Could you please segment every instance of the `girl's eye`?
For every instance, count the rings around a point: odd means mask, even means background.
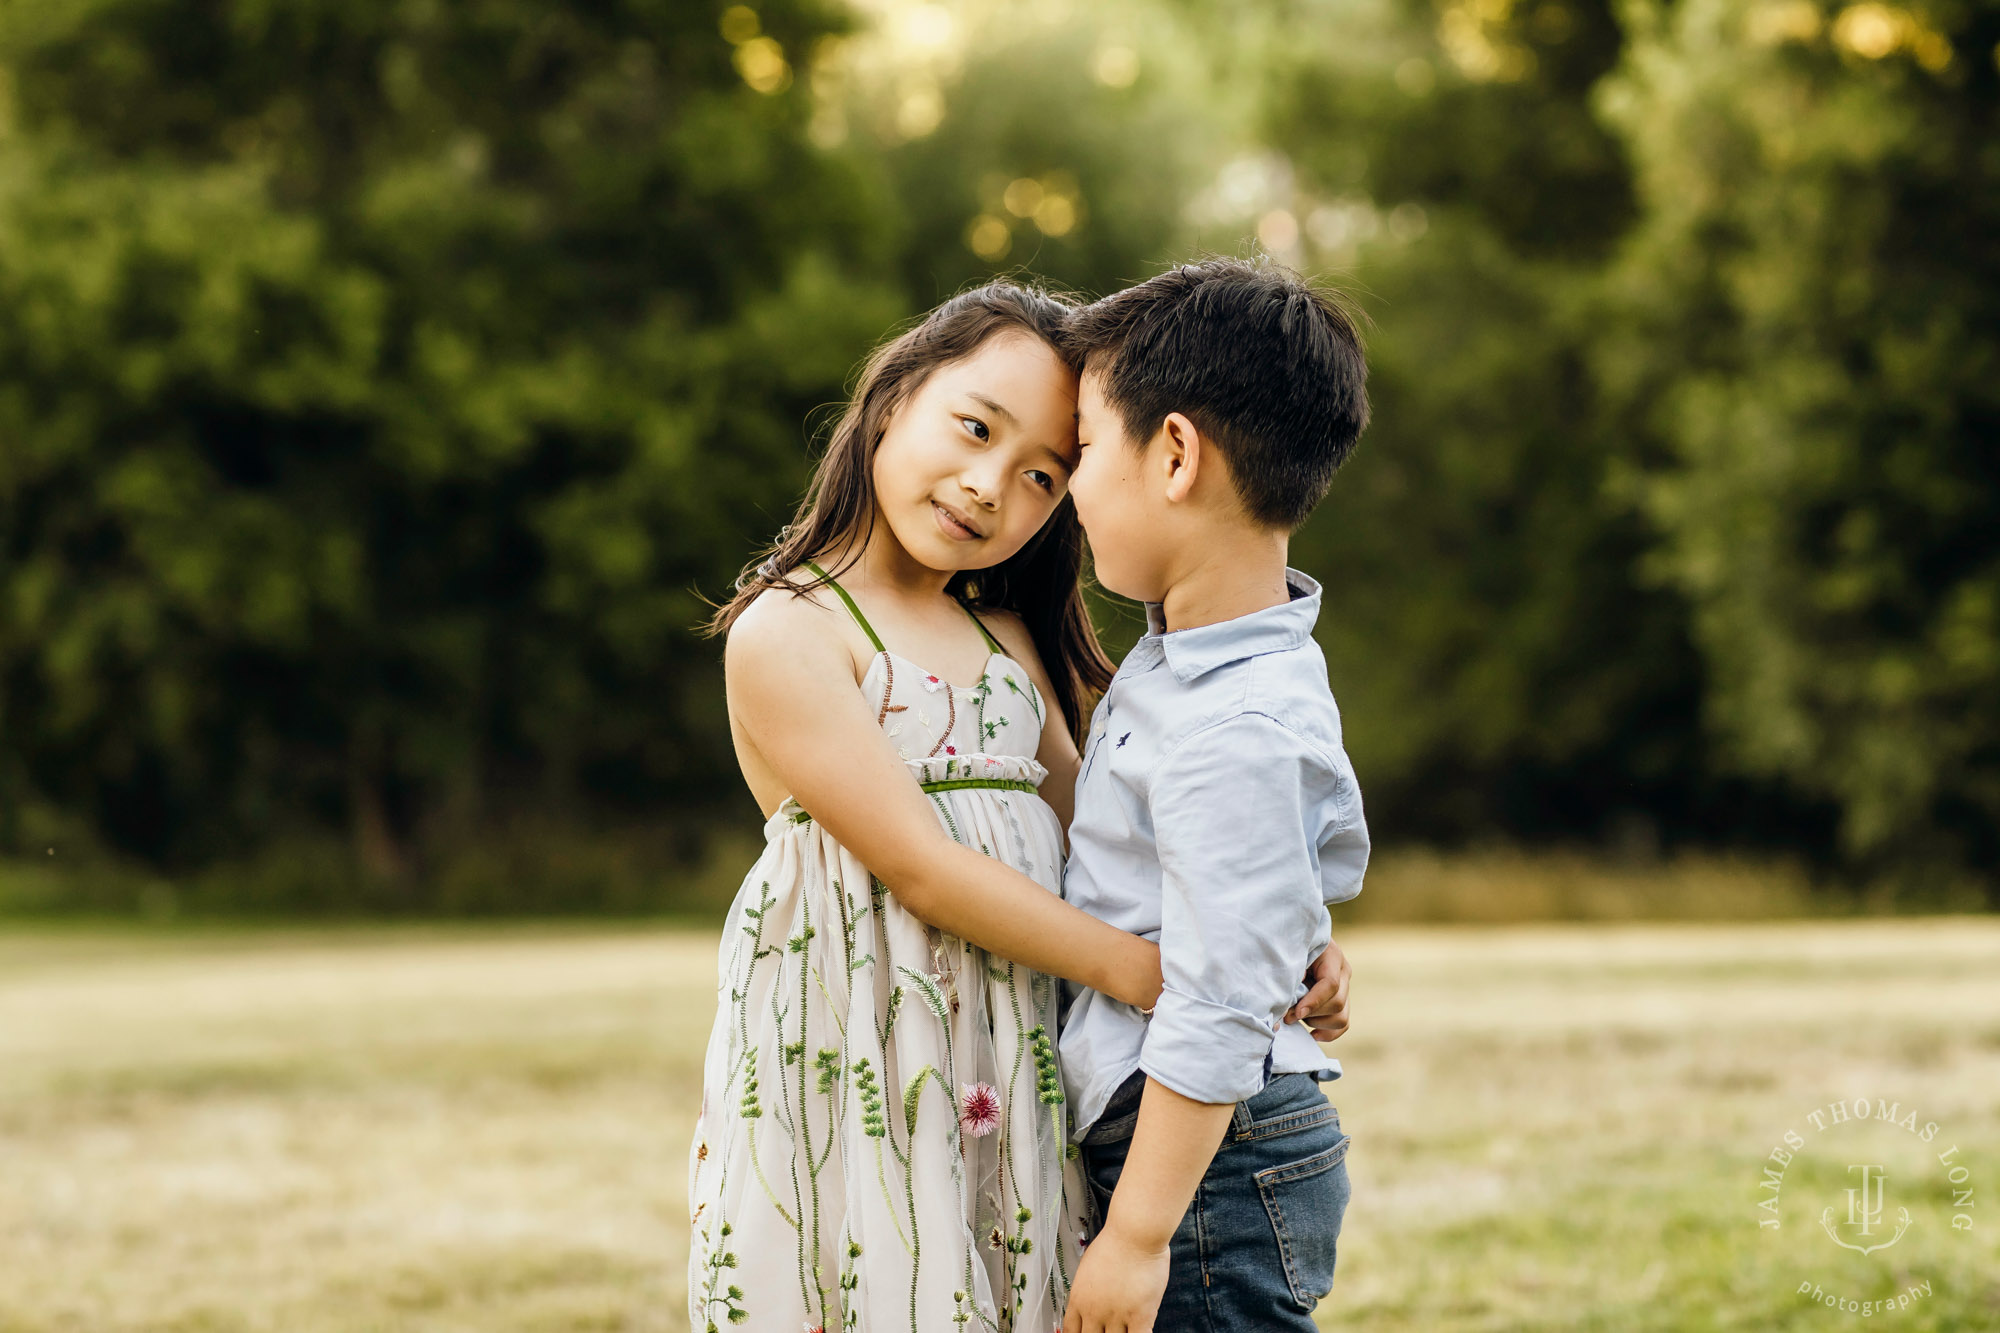
[[[1054,482],[1052,477],[1045,472],[1038,470],[1029,470],[1028,475],[1035,484],[1048,491],[1052,491]]]
[[[974,437],[982,441],[988,440],[990,433],[985,423],[975,418],[961,416],[960,421]]]

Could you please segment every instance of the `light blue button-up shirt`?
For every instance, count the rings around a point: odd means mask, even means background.
[[[1166,987],[1151,1018],[1096,991],[1074,988],[1059,1043],[1063,1075],[1079,1134],[1096,1121],[1112,1094],[1137,1069],[1197,1102],[1233,1104],[1259,1092],[1273,1074],[1299,1072],[1330,1080],[1342,1072],[1301,1025],[1284,1025],[1282,1016],[1304,993],[1304,971],[1332,938],[1325,905],[1352,899],[1360,890],[1370,847],[1359,792],[1348,758],[1323,656],[1311,635],[1322,601],[1318,583],[1289,569],[1290,602],[1221,623],[1166,633],[1159,605],[1147,606],[1149,632],[1127,656],[1094,712],[1078,781],[1063,896],[1101,920],[1159,942]]]

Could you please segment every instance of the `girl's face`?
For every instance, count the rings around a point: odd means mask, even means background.
[[[1076,460],[1076,378],[1045,343],[1026,333],[996,333],[971,355],[936,369],[892,414],[873,459],[873,477],[879,510],[901,547],[922,566],[941,571],[990,568],[1017,552],[1042,526],[1066,492]]]

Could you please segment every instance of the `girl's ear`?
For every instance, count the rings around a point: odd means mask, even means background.
[[[1183,502],[1191,496],[1202,462],[1203,442],[1198,428],[1185,415],[1175,412],[1167,415],[1149,452],[1165,475],[1165,496],[1171,502]]]

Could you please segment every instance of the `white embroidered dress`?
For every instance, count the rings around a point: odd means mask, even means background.
[[[702,1109],[691,1151],[689,1300],[692,1330],[960,1332],[1057,1328],[1079,1252],[1088,1193],[1068,1152],[1055,1052],[1057,987],[1052,979],[926,927],[794,801],[787,800],[766,824],[766,847],[731,905],[719,960],[718,1012],[706,1055]],[[878,650],[860,686],[950,834],[1060,893],[1063,856],[1060,822],[1035,791],[1046,771],[1035,761],[1045,705],[1029,675],[980,627],[992,650],[978,683],[955,687],[885,649],[845,592],[829,580]]]

